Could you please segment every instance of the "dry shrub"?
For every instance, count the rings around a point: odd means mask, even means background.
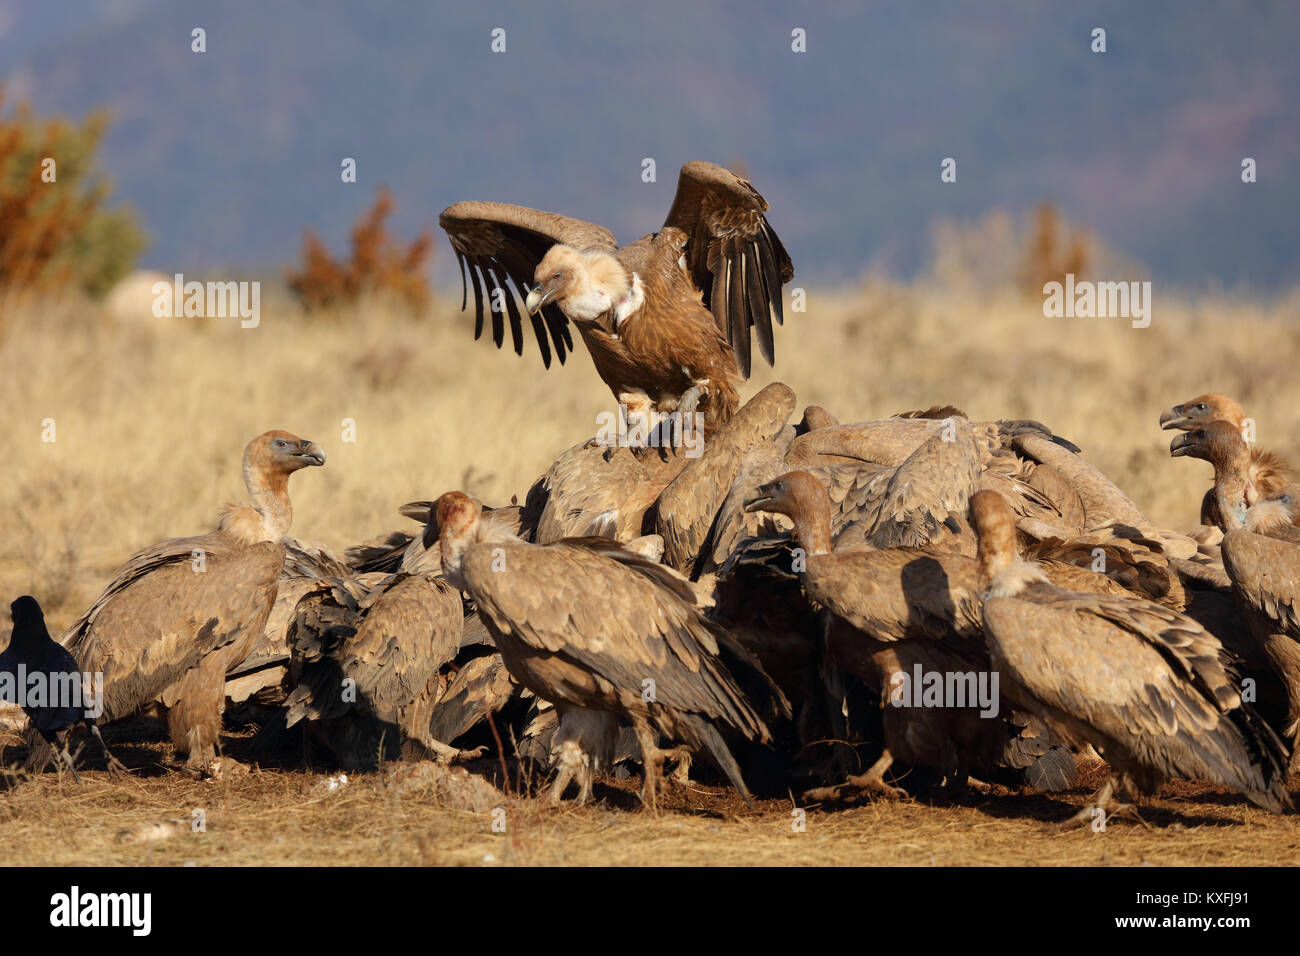
[[[1071,230],[1057,207],[1047,202],[1038,205],[1033,213],[1031,230],[1026,242],[1020,266],[1020,287],[1027,297],[1040,297],[1045,284],[1052,281],[1064,283],[1067,273],[1079,278],[1087,273],[1093,261],[1093,240],[1087,233],[1077,229]]]
[[[380,187],[374,205],[362,214],[352,232],[352,256],[346,260],[335,260],[315,233],[308,230],[304,239],[302,270],[287,272],[288,286],[305,309],[315,311],[354,303],[366,296],[390,297],[418,313],[426,309],[429,299],[427,272],[433,249],[433,230],[426,230],[406,245],[388,233],[386,221],[395,207],[387,187]]]
[[[974,221],[939,221],[932,230],[931,260],[923,277],[929,284],[970,295],[1000,295],[1011,289],[1026,299],[1041,301],[1046,282],[1063,282],[1066,274],[1073,274],[1076,280],[1133,280],[1145,277],[1145,269],[1086,229],[1071,224],[1056,205],[1044,201],[1022,220],[997,207]]]
[[[104,209],[110,190],[108,182],[95,172],[96,155],[107,125],[106,113],[94,112],[80,125],[62,118],[37,118],[26,105],[19,105],[10,116],[0,116],[0,251],[0,290],[46,292],[75,286],[95,297],[103,296],[131,268],[146,242],[129,208]],[[47,158],[54,161],[52,182],[43,179]],[[0,88],[0,108],[5,95]]]

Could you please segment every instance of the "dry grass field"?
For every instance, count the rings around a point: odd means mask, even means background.
[[[123,559],[143,544],[209,529],[222,502],[242,496],[238,460],[247,439],[274,426],[314,439],[327,451],[328,464],[294,479],[295,535],[339,549],[406,523],[396,506],[460,487],[494,504],[521,494],[562,450],[594,434],[597,414],[613,404],[582,350],[564,367],[545,371],[532,345],[521,359],[472,339],[472,320],[451,299],[436,299],[426,316],[407,318],[379,304],[310,319],[266,295],[259,328],[241,329],[237,320],[115,318],[73,301],[0,302],[0,399],[7,441],[0,481],[0,596],[37,595],[56,633],[91,602]],[[714,788],[693,789],[661,816],[622,811],[635,803],[607,786],[606,807],[545,813],[525,802],[510,801],[506,835],[492,833],[488,814],[449,810],[414,787],[401,791],[378,774],[323,791],[328,774],[270,771],[232,781],[198,782],[159,769],[143,750],[126,761],[140,772],[119,785],[92,771],[81,788],[52,774],[0,784],[0,835],[9,863],[407,863],[1129,864],[1300,863],[1300,829],[1294,816],[1270,817],[1239,799],[1197,785],[1166,792],[1147,813],[1155,828],[1115,822],[1105,835],[1040,833],[1042,821],[1067,817],[1085,792],[1049,797],[998,790],[950,805],[876,803],[833,812],[809,810],[806,833],[793,833],[788,800],[748,810]],[[742,394],[778,378],[847,422],[948,402],[979,418],[1037,418],[1073,440],[1159,524],[1181,529],[1193,525],[1210,466],[1167,457],[1168,437],[1155,423],[1162,408],[1207,390],[1232,393],[1258,421],[1258,441],[1297,460],[1300,389],[1292,368],[1300,347],[1300,291],[1263,303],[1226,295],[1185,298],[1155,286],[1152,326],[1134,330],[1125,319],[1044,319],[1039,302],[871,280],[855,288],[807,289],[807,312],[790,315],[777,340],[777,369],[758,372]],[[166,839],[124,839],[121,835],[173,818],[185,824]],[[207,833],[188,832],[193,807],[207,809]],[[11,765],[18,739],[10,732],[0,759]],[[41,441],[45,419],[54,419],[56,441]],[[346,419],[355,421],[356,442],[341,441]],[[8,614],[2,614],[0,646],[7,640]]]

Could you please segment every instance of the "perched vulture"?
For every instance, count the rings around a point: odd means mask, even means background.
[[[957,788],[965,785],[970,774],[986,774],[1000,764],[1024,769],[1026,763],[1015,760],[1030,735],[1040,739],[1037,757],[1048,753],[1056,743],[1040,723],[1027,735],[1028,715],[1007,712],[992,720],[972,698],[966,707],[891,706],[889,702],[900,675],[910,680],[918,666],[924,673],[988,675],[988,655],[982,638],[977,563],[973,558],[910,547],[831,553],[830,500],[823,486],[807,471],[795,471],[759,488],[746,503],[747,509],[781,513],[792,519],[802,553],[795,566],[808,597],[833,615],[826,632],[827,654],[832,661],[881,695],[885,746],[880,758],[865,773],[851,778],[845,787],[897,796],[902,792],[886,784],[883,776],[896,759],[910,766],[931,769]],[[1073,760],[1067,752],[1057,747],[1048,760],[1057,764],[1055,774],[1038,767],[1036,785],[1063,786],[1073,777]],[[1065,564],[1060,570],[1074,580],[1091,576],[1097,588],[1123,591],[1103,577]],[[811,800],[837,796],[845,786],[809,792]]]
[[[104,754],[111,775],[125,768],[110,753],[93,718],[88,713],[93,707],[94,688],[83,686],[83,679],[74,660],[65,648],[52,640],[46,627],[42,610],[35,598],[25,594],[10,604],[13,626],[9,646],[0,656],[0,680],[12,687],[32,727],[72,773],[79,784],[68,740],[70,731],[78,725],[86,725],[96,738]],[[48,754],[44,754],[40,763],[48,763]],[[30,700],[33,693],[39,696],[38,700]]]
[[[221,513],[218,529],[204,535],[169,540],[140,551],[131,558],[97,600],[62,636],[61,643],[73,653],[81,671],[104,673],[104,722],[125,718],[160,700],[176,750],[188,753],[190,768],[207,768],[218,750],[226,673],[245,658],[263,632],[274,603],[285,560],[284,538],[293,520],[287,480],[298,469],[325,464],[325,455],[315,444],[278,429],[258,436],[247,445],[243,458],[244,481],[254,506],[228,505]]]
[[[552,347],[562,363],[573,346],[568,322],[576,324],[599,375],[619,401],[635,412],[703,411],[707,427],[724,423],[739,406],[735,382],[751,373],[751,333],[767,363],[773,363],[773,322],[782,323],[782,286],[794,276],[790,258],[764,215],[769,205],[749,183],[716,164],[692,161],[682,168],[674,201],[661,230],[623,247],[601,226],[520,206],[487,202],[457,202],[439,216],[462,270],[464,308],[473,285],[478,337],[490,312],[496,346],[501,347],[507,315],[516,354],[522,354],[524,333],[516,295],[523,296],[529,282],[536,282],[525,302],[545,364],[549,367]]]
[[[645,762],[644,802],[655,808],[664,758],[688,758],[690,752],[705,748],[747,802],[753,802],[739,769],[715,723],[725,724],[747,739],[767,742],[771,737],[760,711],[788,717],[789,705],[759,667],[728,633],[700,616],[691,587],[675,573],[604,538],[568,539],[544,546],[518,541],[475,544],[481,505],[464,494],[453,492],[439,498],[437,513],[444,575],[471,596],[511,675],[540,698],[554,702],[561,721],[560,779],[578,778],[584,797],[590,794],[590,776],[609,751],[620,719],[633,725]],[[656,731],[685,745],[666,752],[656,745]],[[552,788],[551,799],[557,801],[563,791]],[[571,716],[572,711],[597,712]]]
[[[1040,568],[1017,557],[1012,513],[1003,497],[983,490],[971,498],[971,517],[979,539],[980,587],[984,591],[983,620],[987,642],[1006,697],[1041,718],[1075,746],[1092,745],[1110,764],[1112,776],[1069,825],[1083,825],[1098,808],[1111,808],[1116,783],[1122,792],[1148,793],[1172,777],[1204,780],[1239,790],[1260,807],[1276,812],[1288,805],[1285,746],[1237,691],[1237,680],[1217,639],[1188,617],[1156,603],[1135,598],[1080,593],[1052,585]]]
[[[1300,547],[1289,534],[1295,528],[1281,519],[1292,512],[1293,500],[1285,485],[1273,493],[1278,497],[1258,501],[1258,491],[1249,477],[1249,452],[1237,426],[1227,421],[1214,421],[1177,436],[1171,444],[1171,454],[1202,458],[1214,465],[1215,483],[1211,492],[1224,533],[1221,550],[1225,574],[1231,582],[1233,596],[1255,640],[1282,679],[1287,698],[1287,715],[1283,731],[1294,747],[1300,733],[1300,618],[1295,610],[1300,597],[1295,584],[1300,578]]]
[[[1227,396],[1217,393],[1209,393],[1172,407],[1160,415],[1160,428],[1190,431],[1219,420],[1229,423],[1241,434],[1246,422],[1246,415],[1240,405]],[[1285,459],[1277,453],[1254,446],[1249,449],[1244,474],[1262,497],[1277,490],[1290,479],[1290,468]],[[1203,525],[1222,526],[1212,488],[1203,497],[1200,520]]]

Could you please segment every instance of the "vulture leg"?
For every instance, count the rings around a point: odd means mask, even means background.
[[[818,788],[805,792],[804,799],[811,801],[820,802],[840,799],[847,791],[875,792],[891,799],[901,799],[909,796],[903,789],[890,786],[884,782],[884,774],[892,765],[894,758],[887,747],[879,758],[863,775],[849,776],[844,783],[832,787]]]
[[[708,379],[698,381],[685,391],[679,399],[677,407],[677,430],[676,443],[685,448],[686,441],[687,419],[697,413],[701,401],[708,401]],[[692,429],[694,424],[692,420]]]
[[[655,733],[641,716],[633,716],[633,725],[642,754],[642,761],[644,778],[642,796],[643,803],[650,807],[653,812],[657,813],[658,782],[662,772],[662,766],[665,755],[658,747]]]
[[[669,752],[677,761],[677,765],[672,774],[673,781],[682,786],[690,784],[690,772],[693,756],[690,750],[683,746]]]
[[[570,782],[576,778],[580,788],[577,805],[582,806],[590,799],[593,779],[589,756],[584,753],[576,741],[565,741],[561,746],[556,761],[557,768],[556,777],[548,794],[547,802],[551,806],[558,806]]]
[[[1114,799],[1115,779],[1109,776],[1100,789],[1084,806],[1078,813],[1059,824],[1045,828],[1049,830],[1067,831],[1091,825],[1100,813],[1100,817],[1103,821],[1108,818],[1123,815],[1131,816],[1145,827],[1149,826],[1141,817],[1134,806],[1128,803],[1121,803]]]
[[[627,443],[629,447],[646,447],[650,442],[651,433],[654,422],[653,405],[648,394],[638,390],[638,391],[619,393],[618,400],[623,409],[627,428]]]
[[[92,724],[90,726],[91,731],[97,740],[104,756],[109,774],[114,777],[121,773],[128,773],[127,769],[111,752],[107,746],[99,729],[96,725]]]
[[[209,769],[220,750],[219,734],[224,701],[224,676],[227,664],[223,654],[213,654],[198,667],[192,669],[163,696],[175,702],[167,708],[167,722],[173,746],[178,750],[188,752],[187,769],[203,771]]]
[[[416,742],[435,757],[439,762],[448,763],[478,759],[486,750],[486,746],[481,746],[467,750],[459,749],[444,743],[434,738],[430,735],[422,735]]]

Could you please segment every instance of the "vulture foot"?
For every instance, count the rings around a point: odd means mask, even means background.
[[[1147,829],[1151,827],[1140,815],[1135,807],[1129,803],[1121,803],[1114,798],[1114,780],[1108,779],[1102,787],[1084,806],[1078,813],[1061,823],[1044,827],[1047,832],[1064,832],[1092,825],[1097,818],[1103,821],[1101,828],[1103,832],[1106,819],[1122,816],[1127,816],[1135,820]]]
[[[693,755],[689,748],[681,746],[671,751],[665,752],[665,756],[676,760],[677,764],[671,775],[673,782],[684,787],[690,784],[690,773]]]
[[[417,744],[434,759],[441,763],[448,764],[459,762],[466,762],[477,759],[486,752],[486,746],[481,746],[470,749],[459,749],[444,743],[430,736],[417,740],[413,739],[408,742]]]
[[[658,792],[664,759],[677,751],[663,751],[657,745],[656,734],[643,719],[636,717],[634,721],[634,728],[642,754],[644,780],[641,798],[644,805],[649,807],[653,813],[658,814]]]
[[[837,801],[852,793],[870,792],[879,794],[889,799],[905,799],[910,796],[905,790],[885,784],[884,775],[893,762],[892,754],[886,749],[881,757],[862,775],[849,776],[845,782],[836,786],[813,789],[805,792],[803,797],[806,801],[815,802]]]

